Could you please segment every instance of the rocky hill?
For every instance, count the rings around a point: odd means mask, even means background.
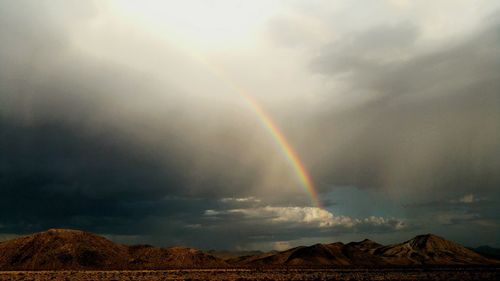
[[[352,247],[353,247],[358,249],[364,252],[373,253],[374,250],[378,248],[383,246],[383,245],[368,239],[365,239],[359,242],[351,242],[346,245]]]
[[[396,265],[479,265],[495,263],[497,262],[483,256],[456,243],[447,240],[441,237],[430,234],[425,235],[419,235],[412,239],[399,244],[381,247],[374,250],[373,254],[382,258],[388,263]]]
[[[129,247],[129,254],[131,258],[130,263],[132,267],[141,269],[145,268],[152,269],[179,268],[214,268],[227,267],[228,265],[225,261],[212,255],[208,254],[196,249],[181,247],[159,248],[147,245],[145,246],[133,246]]]
[[[264,254],[264,252],[256,250],[250,251],[239,251],[219,250],[208,250],[207,253],[214,256],[225,260],[237,258],[247,256],[255,256],[259,255]]]
[[[353,247],[338,242],[330,244],[316,244],[308,247],[302,246],[290,249],[285,251],[254,256],[243,257],[239,259],[228,260],[228,262],[241,266],[268,266],[272,267],[277,266],[300,266],[298,267],[312,266],[376,266],[385,264],[383,260],[377,257]]]
[[[18,238],[0,243],[0,269],[5,270],[28,270],[61,269],[102,269],[123,268],[127,266],[128,260],[128,251],[126,246],[116,244],[105,238],[91,233],[73,230],[52,229],[45,232],[37,233],[31,235]]]
[[[52,229],[47,231],[33,234],[0,243],[0,270],[57,270],[80,269],[152,269],[218,267],[227,267],[226,263],[220,259],[195,249],[181,247],[163,248],[148,246],[129,246],[117,244],[103,237],[90,233],[76,230]]]
[[[361,266],[365,267],[398,266],[444,265],[448,266],[457,265],[499,265],[499,261],[481,255],[458,244],[432,234],[418,236],[402,243],[386,246],[367,239],[359,242],[323,244],[317,244],[309,247],[301,246],[284,251],[250,256],[246,256],[228,260],[230,264],[241,266],[266,266],[270,267],[289,266],[305,267],[310,266]]]
[[[83,231],[59,229],[52,229],[47,231],[0,242],[0,270],[66,270],[159,269],[188,268],[264,267],[276,268],[285,267],[371,267],[439,265],[449,266],[456,265],[500,265],[500,261],[483,256],[458,244],[435,235],[420,235],[402,243],[386,246],[367,239],[359,242],[322,244],[296,247],[285,251],[273,251],[266,253],[256,252],[256,254],[224,259],[196,249],[181,247],[160,248],[147,245],[128,246],[115,243],[103,237]]]

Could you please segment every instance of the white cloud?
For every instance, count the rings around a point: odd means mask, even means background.
[[[290,242],[286,241],[275,241],[273,245],[273,249],[279,251],[283,251],[292,248]]]
[[[242,197],[240,198],[228,197],[220,199],[221,202],[226,203],[243,203],[247,202],[252,203],[257,203],[261,202],[261,200],[255,197],[251,196],[249,197]]]
[[[215,216],[220,214],[220,212],[214,210],[208,209],[210,210],[205,210],[204,215],[207,216]]]
[[[378,217],[374,216],[370,216],[370,217],[362,219],[362,223],[367,224],[365,225],[382,226],[391,226],[389,227],[396,229],[394,230],[399,230],[404,228],[406,227],[406,223],[402,220],[391,218]]]
[[[316,224],[320,227],[330,227],[338,225],[342,225],[348,227],[352,227],[354,224],[353,220],[349,217],[343,216],[335,216],[330,212],[326,210],[314,207],[279,207],[265,206],[265,207],[241,209],[233,209],[228,212],[242,214],[247,217],[260,217],[272,222],[298,223],[311,224]]]
[[[478,198],[473,194],[467,194],[457,199],[453,199],[449,201],[452,203],[458,203],[469,204],[481,201],[483,199]]]
[[[315,207],[284,207],[264,206],[266,207],[232,209],[225,211],[206,210],[204,215],[211,216],[216,216],[222,214],[239,214],[246,218],[257,219],[271,223],[280,223],[297,224],[306,226],[310,226],[322,228],[334,228],[336,227],[351,228],[358,226],[387,227],[398,230],[405,227],[404,221],[398,219],[373,216],[365,218],[357,218],[341,215],[335,215],[331,212],[327,210]]]

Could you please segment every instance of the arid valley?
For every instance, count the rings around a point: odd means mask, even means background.
[[[455,268],[457,269],[436,269],[432,270],[412,269],[403,270],[399,269],[378,270],[374,269],[348,270],[336,269],[328,270],[324,269],[302,270],[280,270],[276,269],[260,270],[241,269],[217,270],[179,270],[129,271],[47,271],[35,272],[31,271],[17,272],[0,272],[0,281],[20,280],[29,281],[42,280],[65,281],[70,280],[80,281],[103,280],[124,281],[133,280],[144,281],[148,280],[155,281],[167,281],[171,280],[186,281],[204,280],[209,281],[302,281],[353,281],[357,280],[364,281],[374,280],[383,281],[406,281],[429,280],[444,281],[461,280],[465,281],[472,280],[498,280],[500,276],[500,269],[494,269]]]

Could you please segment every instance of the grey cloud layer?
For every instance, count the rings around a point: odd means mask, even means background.
[[[499,79],[500,73],[500,48],[499,25],[490,23],[486,27],[458,42],[416,54],[412,45],[417,32],[405,25],[380,28],[337,40],[327,47],[314,63],[314,68],[342,83],[349,85],[347,90],[337,92],[334,97],[340,99],[342,95],[360,97],[348,109],[316,116],[311,126],[324,133],[322,143],[326,145],[317,154],[329,153],[317,166],[327,168],[318,177],[330,177],[329,183],[392,189],[427,194],[426,190],[434,189],[433,194],[451,192],[459,195],[465,192],[494,192],[500,182],[497,171],[500,167],[500,129],[499,125],[500,109]],[[376,43],[378,39],[385,43]]]

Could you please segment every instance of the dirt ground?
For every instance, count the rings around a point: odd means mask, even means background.
[[[0,272],[0,281],[15,280],[31,281],[38,280],[64,281],[111,280],[117,281],[126,280],[193,280],[206,280],[210,281],[229,280],[235,281],[266,280],[302,280],[306,281],[333,280],[500,280],[500,268],[478,269],[465,268],[467,269],[434,269],[430,270],[418,269],[396,269],[374,270],[355,269],[345,270],[330,270],[320,269],[308,270],[304,269],[298,270],[240,270],[236,269],[228,270],[169,270],[147,271],[22,271]]]

